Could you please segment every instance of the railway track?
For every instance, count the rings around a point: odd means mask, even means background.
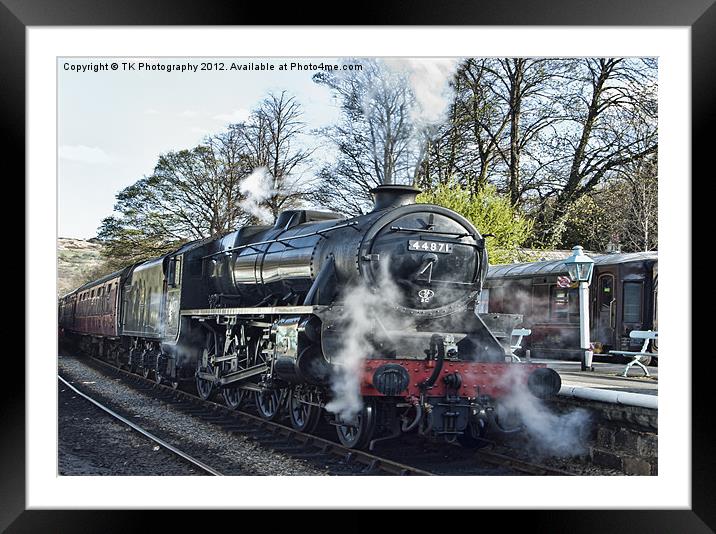
[[[222,404],[204,400],[186,391],[159,384],[152,380],[116,367],[109,363],[95,358],[83,360],[100,372],[120,380],[131,388],[162,402],[172,405],[182,412],[209,423],[228,433],[248,436],[260,445],[295,458],[329,466],[329,474],[374,475],[482,475],[487,474],[547,476],[571,476],[575,474],[567,471],[518,459],[510,456],[483,449],[476,451],[444,445],[436,445],[429,454],[413,451],[413,447],[393,446],[386,444],[386,453],[382,457],[365,451],[349,449],[331,439],[311,434],[305,434],[280,423],[266,420],[254,414],[241,410],[232,410]],[[450,449],[450,459],[446,460],[437,451]],[[498,470],[492,474],[483,464],[489,464]],[[407,464],[405,458],[411,458]]]
[[[328,475],[414,475],[425,476],[433,474],[413,466],[377,456],[367,452],[348,449],[340,444],[321,437],[302,433],[280,423],[265,420],[255,415],[239,410],[232,410],[221,404],[210,401],[205,401],[185,391],[162,385],[138,375],[117,368],[106,362],[94,358],[84,361],[101,370],[106,376],[117,379],[134,390],[175,408],[181,412],[208,423],[227,433],[247,436],[251,440],[262,446],[296,459],[305,460],[328,467]]]
[[[116,420],[131,428],[135,431],[156,443],[156,444],[207,473],[214,476],[223,476],[222,473],[187,453],[183,451],[121,415],[89,395],[81,391],[61,376],[58,374],[58,379],[66,386],[83,398],[109,415]]]

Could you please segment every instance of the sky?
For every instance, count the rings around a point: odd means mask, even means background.
[[[117,192],[151,173],[161,153],[195,147],[206,135],[222,132],[228,124],[240,121],[271,91],[279,92],[285,90],[294,95],[304,110],[304,120],[308,129],[329,125],[339,118],[338,106],[328,89],[313,82],[311,76],[318,71],[291,69],[290,63],[337,63],[334,59],[201,58],[58,58],[58,236],[85,239],[94,237],[103,218],[112,213]],[[223,62],[225,70],[185,71],[139,70],[139,62],[164,66]],[[274,64],[274,70],[229,70],[232,62],[238,65]],[[135,63],[135,70],[126,70],[122,63]],[[278,67],[289,62],[289,69],[282,72]],[[106,70],[93,70],[104,64],[108,66]],[[118,65],[117,70],[110,70],[113,62]]]

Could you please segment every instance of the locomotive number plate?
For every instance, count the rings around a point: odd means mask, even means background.
[[[453,245],[449,243],[421,240],[408,240],[408,250],[412,251],[431,252],[450,254],[453,250]]]

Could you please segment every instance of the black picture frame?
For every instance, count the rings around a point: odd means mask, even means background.
[[[683,26],[691,28],[692,106],[692,168],[713,174],[707,166],[713,150],[716,39],[716,7],[713,0],[643,0],[639,2],[608,0],[539,0],[471,1],[467,0],[431,1],[370,0],[362,3],[349,18],[349,25],[496,25]],[[28,26],[148,25],[341,24],[334,3],[320,2],[285,5],[268,13],[262,4],[206,0],[199,2],[186,0],[0,0],[0,104],[5,160],[17,163],[13,176],[24,176],[25,130],[25,31]],[[716,493],[714,489],[714,461],[709,437],[714,418],[710,403],[709,372],[692,373],[692,508],[688,510],[611,510],[531,511],[526,519],[536,532],[607,532],[627,530],[632,534],[640,532],[713,532],[716,527]],[[23,368],[6,352],[6,373],[12,373],[12,379],[3,380],[1,413],[3,423],[0,447],[0,529],[10,532],[60,531],[65,532],[88,531],[118,532],[136,524],[138,511],[25,511],[25,380]],[[185,514],[175,512],[161,517],[165,529],[176,527],[186,520]],[[474,527],[491,525],[482,515]],[[25,329],[31,328],[31,312],[25,324]],[[624,495],[624,506],[629,507],[629,495]],[[690,357],[689,347],[679,357]],[[684,264],[687,269],[691,266],[690,257]],[[342,8],[344,22],[349,13]],[[708,360],[711,354],[698,354]],[[31,311],[31,302],[24,305]]]

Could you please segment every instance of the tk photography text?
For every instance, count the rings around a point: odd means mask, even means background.
[[[186,62],[172,63],[128,62],[118,61],[114,62],[100,62],[78,63],[64,62],[63,70],[81,73],[93,73],[107,71],[120,71],[151,72],[162,71],[170,73],[177,72],[181,73],[205,71],[226,71],[230,72],[245,71],[327,71],[350,70],[361,70],[362,66],[358,64],[338,64],[302,62],[286,62],[282,63],[260,62]]]

